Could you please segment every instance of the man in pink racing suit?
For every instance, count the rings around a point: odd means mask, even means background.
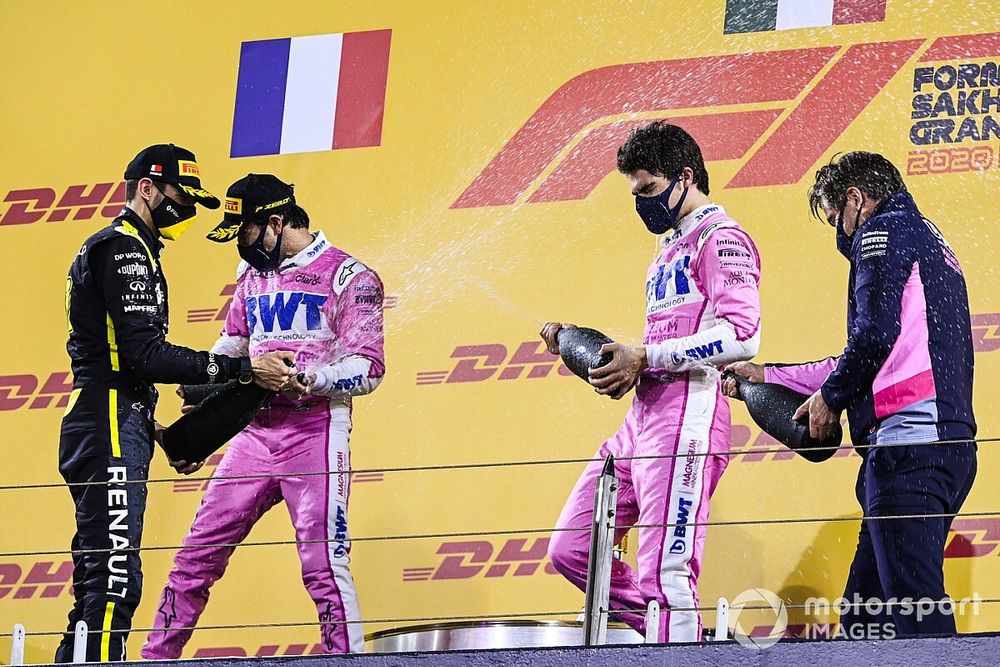
[[[700,642],[701,624],[697,586],[706,532],[709,501],[728,462],[731,411],[721,391],[718,366],[753,357],[758,350],[760,334],[759,283],[760,259],[750,236],[718,206],[710,203],[708,176],[698,144],[679,127],[657,121],[634,132],[618,151],[617,168],[630,179],[638,213],[652,234],[664,234],[663,247],[649,269],[646,284],[647,319],[642,347],[612,342],[601,349],[614,354],[612,362],[591,372],[591,383],[599,393],[619,399],[635,386],[635,397],[620,429],[597,450],[597,460],[613,454],[618,482],[616,543],[632,525],[647,526],[638,528],[637,572],[621,560],[612,561],[611,604],[613,609],[639,610],[655,599],[663,609],[657,634],[660,642]],[[562,510],[548,552],[555,568],[581,589],[585,588],[596,482],[604,465],[601,460],[589,463]],[[638,631],[646,633],[643,613],[630,610],[616,615]],[[548,323],[541,332],[551,352],[558,353],[556,335],[563,324]]]
[[[350,544],[347,522],[350,460],[351,398],[374,391],[384,374],[382,301],[384,289],[376,273],[328,242],[321,231],[310,233],[307,214],[296,204],[292,188],[272,175],[250,175],[232,184],[227,194],[225,219],[208,237],[223,242],[237,237],[241,257],[236,292],[215,352],[253,357],[274,350],[294,350],[296,368],[304,372],[290,389],[269,399],[251,424],[232,440],[209,486],[159,601],[152,632],[141,652],[145,659],[178,659],[208,599],[210,586],[225,573],[234,544],[241,542],[264,513],[284,499],[295,528],[304,585],[317,606],[323,646],[328,652],[362,652],[364,641],[355,586],[348,568]]]

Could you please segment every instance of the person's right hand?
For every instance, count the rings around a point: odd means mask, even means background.
[[[554,355],[559,355],[559,347],[557,338],[558,332],[562,329],[577,328],[573,324],[554,322],[549,322],[544,325],[540,332],[540,336],[546,344],[547,350]]]
[[[273,391],[279,391],[297,373],[294,362],[294,351],[275,351],[251,358],[251,363],[254,382],[263,388]]]
[[[747,361],[740,361],[729,365],[722,370],[726,371],[730,371],[755,383],[759,383],[764,381],[764,366]],[[729,378],[722,381],[722,390],[725,395],[731,398],[738,398],[738,394],[735,380]]]

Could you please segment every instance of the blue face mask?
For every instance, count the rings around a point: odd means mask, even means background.
[[[688,188],[684,188],[681,196],[676,205],[671,208],[668,203],[670,195],[682,176],[678,174],[664,191],[654,197],[635,196],[635,206],[638,214],[650,232],[657,235],[663,234],[675,227],[678,221],[681,208],[685,200]]]
[[[277,270],[280,266],[282,233],[277,234],[275,246],[270,252],[264,248],[264,242],[266,227],[262,225],[257,238],[252,244],[244,246],[238,243],[239,256],[255,269],[263,273]]]

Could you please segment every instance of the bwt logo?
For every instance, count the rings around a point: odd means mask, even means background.
[[[55,372],[49,374],[39,389],[40,376],[28,374],[4,375],[0,376],[0,411],[11,411],[20,409],[26,406],[30,409],[42,409],[51,407],[65,408],[68,403],[69,395],[72,390],[72,381],[70,372]]]
[[[445,556],[436,568],[407,568],[403,570],[402,578],[404,582],[470,579],[481,575],[488,578],[494,578],[506,576],[532,576],[541,569],[546,574],[558,574],[551,563],[543,563],[547,556],[549,538],[536,538],[529,547],[529,539],[521,538],[506,540],[494,557],[495,544],[484,540],[441,543],[436,554]]]
[[[192,479],[176,480],[173,483],[173,492],[177,493],[205,492],[211,479],[203,478]],[[350,478],[351,484],[373,482],[380,482],[384,481],[384,473],[375,471],[376,472],[354,472],[350,473]],[[204,468],[208,470],[212,469],[218,466],[223,457],[223,453],[216,453],[209,457],[206,462]]]
[[[690,509],[693,505],[693,501],[679,496],[677,512],[673,534],[675,538],[669,550],[671,554],[679,554],[686,552],[686,526],[689,522],[690,516]]]
[[[1000,518],[970,519],[956,518],[952,524],[945,552],[945,558],[975,558],[988,556],[995,553],[1000,545]]]
[[[261,329],[269,333],[274,332],[275,318],[281,331],[290,331],[300,311],[305,311],[305,329],[310,331],[320,329],[322,321],[322,307],[328,299],[327,295],[293,292],[278,292],[273,294],[263,294],[246,298],[246,312],[248,327],[251,333]]]
[[[930,43],[919,62],[992,57],[1000,50],[1000,33],[896,41],[620,64],[587,71],[567,81],[542,104],[456,200],[452,209],[510,205],[518,201],[541,202],[585,199],[604,177],[615,170],[616,150],[632,130],[649,120],[618,120],[615,116],[657,113],[688,131],[699,142],[706,161],[742,160],[742,166],[725,188],[797,184],[919,48]],[[731,110],[734,105],[755,105],[760,108],[740,111]]]
[[[36,561],[29,568],[15,563],[0,563],[0,600],[9,596],[13,600],[40,598],[51,598],[66,594],[70,596],[73,571],[73,563],[69,560],[61,561]]]
[[[236,284],[228,284],[219,292],[219,296],[224,297],[226,302],[220,307],[192,309],[187,312],[187,323],[196,323],[225,321],[232,303],[233,296],[236,290]],[[398,296],[386,295],[383,304],[383,310],[389,310],[395,308],[398,302]]]
[[[558,367],[556,374],[569,377],[573,373],[556,357],[548,353],[542,341],[527,341],[520,344],[508,360],[508,350],[505,345],[498,343],[463,346],[456,347],[450,356],[458,361],[450,371],[425,371],[417,373],[416,385],[425,385],[449,383],[479,382],[488,380],[496,376],[496,380],[512,380],[519,379],[524,371],[530,367],[526,378],[537,379],[548,377],[553,368]]]
[[[0,226],[9,226],[35,223],[44,220],[48,222],[58,222],[66,220],[75,209],[72,220],[88,220],[98,213],[105,218],[114,218],[125,204],[125,183],[104,182],[91,185],[71,185],[57,198],[57,191],[51,188],[33,188],[8,191],[3,201],[10,204],[0,219]]]

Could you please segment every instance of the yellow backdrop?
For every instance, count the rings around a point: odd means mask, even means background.
[[[637,341],[643,328],[643,275],[656,246],[635,216],[625,179],[613,172],[613,149],[634,121],[674,117],[706,145],[713,197],[752,233],[764,257],[762,360],[796,361],[838,353],[844,341],[846,263],[835,253],[832,230],[809,217],[804,192],[817,165],[849,149],[879,150],[900,166],[920,206],[954,245],[969,280],[977,343],[976,409],[982,437],[997,436],[1000,418],[994,394],[1000,363],[1000,297],[995,296],[999,101],[1000,23],[993,0],[939,0],[932,5],[889,0],[884,22],[724,35],[725,0],[688,5],[639,2],[288,2],[66,3],[4,3],[4,39],[0,41],[1,108],[0,221],[1,266],[0,427],[3,431],[4,485],[52,483],[54,488],[0,491],[0,551],[60,553],[0,557],[0,632],[21,621],[33,632],[62,629],[70,603],[72,505],[57,473],[58,426],[68,390],[63,291],[67,267],[82,241],[115,214],[124,164],[145,144],[171,141],[196,151],[206,186],[218,193],[247,172],[272,172],[295,184],[299,199],[332,241],[379,271],[392,298],[386,319],[387,380],[374,395],[357,400],[352,447],[356,476],[349,519],[355,537],[551,528],[581,464],[424,472],[380,471],[389,467],[587,457],[616,426],[628,406],[599,398],[542,354],[536,332],[546,319],[592,325],[623,341]],[[382,29],[392,30],[383,129],[379,146],[283,155],[229,158],[241,42]],[[576,610],[583,595],[544,566],[545,532],[532,534],[354,542],[352,567],[361,597],[368,632],[400,624],[390,619]],[[704,602],[763,586],[798,604],[811,595],[839,596],[854,547],[857,521],[714,527],[710,532],[700,590]],[[852,491],[859,458],[845,455],[822,465],[772,454],[734,459],[712,504],[715,521],[859,516]],[[205,625],[314,621],[314,609],[300,583],[292,544],[239,548],[201,621]],[[204,349],[214,341],[236,261],[235,249],[201,239],[217,217],[202,211],[189,234],[167,248],[164,263],[172,290],[172,341]],[[1000,517],[956,521],[946,568],[952,596],[1000,597]],[[202,483],[176,476],[158,454],[150,489],[144,545],[153,548],[179,544],[198,505]],[[309,652],[318,639],[315,626],[196,632],[186,654]],[[1000,510],[1000,492],[989,480],[1000,450],[986,442],[966,513]],[[148,627],[173,551],[145,552],[146,591],[134,625]],[[278,507],[251,533],[252,542],[293,540],[287,513]],[[977,616],[959,618],[961,631],[1000,628],[1000,606],[985,604]],[[735,407],[735,446],[767,444],[741,407]],[[37,663],[50,657],[58,638],[32,635],[26,658]],[[178,403],[167,386],[157,416],[167,424],[178,415]],[[136,632],[128,644],[134,657],[145,636]]]

